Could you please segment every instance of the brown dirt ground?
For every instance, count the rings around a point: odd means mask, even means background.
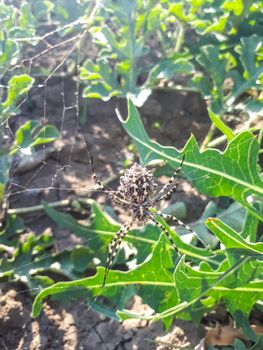
[[[31,312],[32,300],[27,294],[21,294],[13,289],[9,289],[5,294],[0,297],[1,312],[0,325],[0,341],[1,349],[16,350],[28,349],[33,350],[47,349],[72,350],[95,350],[99,349],[104,350],[135,350],[139,349],[156,350],[165,350],[169,349],[168,343],[179,348],[185,346],[196,346],[204,334],[203,328],[194,326],[192,323],[180,320],[175,320],[169,333],[165,332],[160,322],[150,323],[145,321],[131,320],[124,321],[122,324],[116,321],[107,319],[106,317],[89,310],[79,302],[74,302],[68,307],[64,307],[60,305],[52,303],[52,305],[45,304],[43,311],[37,319],[33,319],[30,314]],[[142,304],[138,297],[134,300],[133,311],[147,310],[148,306]]]

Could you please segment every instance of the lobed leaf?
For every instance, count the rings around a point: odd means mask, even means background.
[[[133,318],[152,320],[158,320],[177,315],[182,318],[192,319],[195,314],[195,320],[199,313],[199,321],[203,313],[219,301],[224,300],[231,311],[234,318],[236,310],[244,310],[247,318],[251,309],[257,300],[261,300],[263,296],[263,283],[258,279],[252,280],[258,276],[254,276],[249,273],[255,266],[251,264],[250,258],[245,258],[238,261],[234,266],[230,266],[225,259],[218,271],[201,271],[201,264],[198,270],[190,267],[179,264],[174,274],[175,284],[179,297],[178,303],[161,313],[150,315],[141,315],[133,313],[127,310],[118,311],[117,314],[122,320]],[[262,274],[262,264],[258,263],[258,271],[257,275]],[[210,301],[206,307],[206,300]],[[239,283],[235,284],[237,280]]]
[[[121,226],[105,213],[101,209],[96,202],[93,202],[92,207],[93,218],[91,224],[87,225],[81,224],[69,214],[61,213],[45,204],[45,211],[61,228],[68,229],[73,233],[78,236],[85,239],[84,243],[86,243],[90,250],[90,253],[103,261],[105,260],[109,242],[117,232]],[[127,233],[125,237],[125,242],[132,243],[138,252],[136,257],[137,263],[142,261],[151,253],[152,247],[159,239],[160,231],[158,228],[150,224],[138,229],[132,230]],[[210,251],[192,246],[183,242],[182,238],[181,238],[174,233],[166,222],[159,218],[160,222],[168,229],[180,251],[195,259],[208,260],[213,255]]]
[[[249,243],[240,235],[227,225],[218,219],[209,218],[206,223],[208,227],[218,238],[223,245],[228,249],[234,249],[232,248],[246,250],[246,255],[263,255],[263,243]]]
[[[28,75],[24,74],[25,75],[16,75],[11,78],[8,83],[8,89],[7,96],[5,100],[2,104],[3,114],[1,117],[1,122],[4,123],[9,114],[12,112],[15,106],[15,102],[30,90],[34,82],[34,79]]]
[[[90,277],[79,280],[68,282],[61,282],[57,283],[52,286],[45,289],[39,293],[34,302],[33,307],[33,314],[35,318],[40,313],[43,300],[49,295],[58,294],[62,292],[68,292],[80,289],[85,289],[91,291],[95,295],[107,295],[113,288],[130,285],[143,285],[159,289],[160,293],[163,293],[166,288],[174,288],[173,276],[170,270],[173,266],[171,258],[166,248],[167,244],[166,238],[162,236],[152,252],[144,262],[134,269],[127,272],[110,270],[105,288],[101,290],[101,287],[104,275],[104,268],[99,267],[95,276]]]
[[[263,197],[263,183],[258,173],[257,164],[257,156],[259,152],[259,146],[255,136],[251,133],[247,131],[242,132],[229,142],[225,151],[221,152],[215,149],[208,149],[201,152],[194,136],[190,137],[183,150],[180,153],[176,148],[163,146],[154,141],[150,140],[145,130],[137,110],[130,100],[128,102],[128,116],[125,122],[119,114],[118,116],[122,123],[124,128],[133,140],[139,152],[141,161],[145,165],[156,159],[161,159],[167,161],[169,165],[175,168],[181,162],[180,157],[181,153],[185,155],[185,161],[183,167],[184,176],[189,179],[198,190],[203,193],[210,196],[228,196],[237,201],[259,219],[263,221],[263,217],[256,207],[250,203],[251,196]]]
[[[46,125],[40,128],[40,122],[33,120],[29,120],[20,127],[16,132],[15,136],[16,136],[14,145],[12,153],[16,152],[19,149],[23,149],[32,148],[37,145],[49,143],[54,141],[59,138],[60,134],[56,127],[52,125]]]

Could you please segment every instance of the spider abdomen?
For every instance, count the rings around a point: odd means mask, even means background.
[[[119,190],[125,199],[137,203],[143,203],[149,199],[153,195],[155,188],[155,184],[153,174],[148,170],[135,163],[131,168],[126,170],[124,174],[120,179],[120,183]]]
[[[148,221],[149,217],[148,215],[149,207],[148,205],[141,205],[137,203],[134,203],[130,208],[134,218],[140,222],[140,223],[144,224]]]

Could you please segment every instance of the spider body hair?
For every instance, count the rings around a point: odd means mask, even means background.
[[[129,208],[131,213],[134,218],[142,224],[146,223],[148,220],[148,212],[150,208],[153,204],[153,197],[157,187],[157,184],[155,183],[153,175],[150,171],[136,163],[124,172],[124,176],[120,176],[120,185],[118,189],[119,194],[128,201],[130,202]]]

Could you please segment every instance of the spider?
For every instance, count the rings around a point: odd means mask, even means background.
[[[173,175],[168,182],[160,188],[158,186],[155,182],[152,172],[136,163],[133,164],[130,168],[125,171],[124,176],[120,176],[120,185],[117,191],[110,190],[104,185],[102,183],[97,176],[94,168],[93,157],[90,155],[90,161],[94,180],[101,190],[109,196],[112,202],[128,210],[131,215],[131,220],[123,225],[116,234],[111,241],[108,248],[108,255],[107,257],[102,288],[104,288],[108,274],[112,266],[114,259],[120,248],[122,240],[124,239],[134,221],[137,221],[141,224],[145,224],[149,221],[151,221],[159,227],[160,227],[169,240],[174,249],[178,252],[177,247],[169,233],[163,225],[157,221],[154,214],[150,212],[150,208],[162,200],[170,198],[171,194],[175,192],[178,186],[177,175],[181,170],[185,157],[183,154],[182,160],[179,166],[175,171]],[[173,216],[159,213],[157,215],[164,219],[173,220],[176,224],[185,228],[192,233],[195,233],[191,228]]]

